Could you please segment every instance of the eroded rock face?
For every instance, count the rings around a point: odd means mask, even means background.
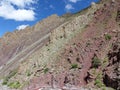
[[[114,88],[118,90],[120,90],[120,41],[119,36],[120,38],[120,33],[118,32],[117,38],[118,38],[116,42],[114,44],[113,42],[112,48],[108,54],[109,60],[109,64],[105,70],[104,81],[105,84],[110,87]]]
[[[104,78],[104,82],[107,86],[117,89],[115,90],[120,90],[120,31],[119,28],[116,32],[117,34],[116,35],[116,39],[114,43],[113,41],[112,47],[108,54],[109,63],[107,67],[106,68],[104,74],[105,72]],[[116,21],[119,27],[120,25],[120,7],[118,7],[116,19]]]

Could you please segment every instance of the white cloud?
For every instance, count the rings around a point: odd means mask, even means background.
[[[27,6],[28,4],[28,6],[32,4],[33,2],[34,4],[36,0],[6,0],[7,2],[11,2],[10,3],[15,5],[19,7],[23,7],[23,8]]]
[[[64,1],[66,5],[65,7],[66,11],[70,11],[71,10],[75,8],[71,5],[73,4],[75,4],[79,1],[82,1],[80,0],[66,0]]]
[[[72,5],[71,4],[67,4],[65,7],[66,10],[68,11],[72,9],[74,9]]]
[[[80,0],[69,0],[70,2],[75,3],[79,1]]]
[[[3,0],[1,1],[0,2],[0,17],[2,17],[6,19],[10,19],[18,21],[31,21],[35,19],[35,14],[34,9],[30,9],[32,8],[31,5],[31,4],[36,3],[36,0]],[[14,7],[15,4],[17,8]]]
[[[22,30],[26,28],[28,25],[29,27],[28,23],[27,25],[21,25],[16,28],[18,30]]]

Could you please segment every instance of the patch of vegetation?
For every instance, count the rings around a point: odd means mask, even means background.
[[[49,68],[45,68],[43,72],[46,74],[49,70]]]
[[[96,78],[97,79],[102,80],[103,77],[102,72],[99,72]]]
[[[8,79],[4,79],[2,83],[2,85],[7,85],[8,81]]]
[[[71,64],[71,69],[75,69],[78,68],[78,64]]]
[[[108,61],[108,59],[106,57],[103,61],[103,63],[107,63]]]
[[[13,78],[11,77],[15,76],[16,72],[17,74],[17,69],[12,71],[11,71],[8,76],[5,77],[2,83],[2,85],[7,85],[10,78]]]
[[[103,69],[107,66],[109,62],[108,63],[108,58],[107,57],[103,59],[102,63],[102,67]]]
[[[106,90],[105,86],[104,88],[103,86],[102,90]]]
[[[47,51],[51,50],[49,49],[48,47]]]
[[[27,76],[31,76],[31,72],[28,70],[27,69],[26,74]]]
[[[13,88],[17,89],[21,86],[20,82],[16,81],[17,82],[12,82],[7,85],[11,88]]]
[[[99,68],[97,67],[101,66],[101,60],[95,56],[92,61],[92,66],[95,68]]]
[[[95,85],[100,88],[103,87],[104,87],[104,85],[102,81],[98,79],[95,80]]]
[[[96,69],[94,68],[92,68],[91,71],[93,75],[96,75]]]
[[[12,70],[14,71],[11,71],[9,75],[6,77],[9,79],[14,76],[15,76],[15,75],[17,72],[17,70]]]
[[[108,87],[102,87],[101,90],[115,90],[115,89]]]
[[[94,84],[95,86],[97,86],[98,88],[102,88],[105,87],[104,83],[103,83],[103,75],[102,75],[102,71],[97,71],[98,69],[96,69],[94,68],[94,70],[93,70],[94,72],[93,72],[96,77],[95,77],[95,81]],[[95,72],[94,70],[96,70]],[[97,72],[96,71],[97,71]],[[101,90],[102,90],[102,89]]]
[[[107,40],[111,40],[111,35],[107,34],[105,34],[105,39]]]

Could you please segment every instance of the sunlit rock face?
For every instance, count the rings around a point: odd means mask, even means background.
[[[32,44],[48,33],[61,24],[64,20],[65,19],[58,17],[60,16],[54,15],[51,16],[45,19],[40,22],[39,22],[35,25],[31,27],[27,27],[23,30],[15,30],[13,33],[9,32],[4,35],[0,40],[0,66],[3,65],[12,58],[18,54],[23,50],[25,49]]]

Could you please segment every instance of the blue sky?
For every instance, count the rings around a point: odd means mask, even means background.
[[[69,12],[74,13],[79,11],[87,7],[92,3],[90,2],[97,2],[100,0],[0,0],[0,37],[6,33],[7,32],[11,32],[17,29],[22,29],[26,27],[27,26],[31,26],[35,24],[37,22],[51,15],[52,14],[58,14],[60,16],[66,13],[67,12]]]

